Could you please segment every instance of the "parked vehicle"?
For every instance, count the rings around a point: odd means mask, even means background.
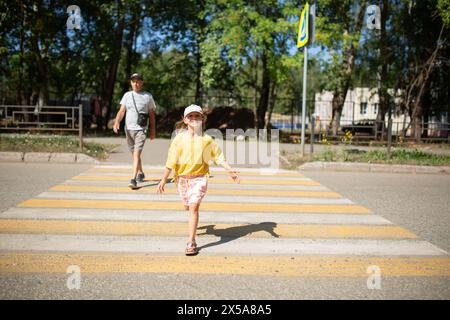
[[[364,134],[373,135],[375,134],[374,129],[375,124],[375,120],[362,120],[350,125],[346,125],[342,126],[342,131],[345,133],[349,131],[350,131],[352,135],[359,134],[357,133]]]

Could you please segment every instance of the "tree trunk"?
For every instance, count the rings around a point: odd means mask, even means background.
[[[201,58],[200,45],[198,45],[196,55],[196,81],[195,98],[195,102],[200,105],[202,105],[203,101],[202,102],[203,94],[203,87],[201,79],[201,75],[202,65]]]
[[[23,83],[23,73],[24,67],[23,69],[24,61],[24,44],[25,38],[24,34],[25,26],[25,14],[23,10],[22,12],[23,16],[21,20],[20,41],[19,67],[18,82],[17,90],[16,103],[19,105],[25,105],[27,104],[25,99]]]
[[[205,37],[205,31],[207,26],[203,13],[197,21],[199,29],[196,39],[197,39],[196,44],[197,48],[195,58],[196,56],[196,81],[195,100],[199,105],[203,105],[203,99],[204,89],[202,79],[202,74],[201,76],[203,66],[202,59],[201,45],[204,41]],[[197,11],[201,13],[205,11],[205,1],[202,0],[197,2],[198,6]]]
[[[449,144],[450,142],[450,105],[449,105],[447,113],[447,131],[448,129],[447,133],[448,135],[447,140]]]
[[[37,67],[38,68],[40,81],[39,82],[39,94],[38,103],[40,106],[47,105],[49,98],[49,90],[48,67],[45,58],[41,56],[41,53],[38,44],[38,40],[36,35],[32,35],[32,41],[33,53],[36,59]]]
[[[263,129],[265,122],[265,115],[268,108],[269,99],[270,91],[270,75],[266,50],[264,47],[262,55],[262,83],[260,96],[260,100],[258,106],[257,113],[258,125],[258,129]]]
[[[411,122],[404,130],[404,135],[409,128],[412,124],[413,130],[413,135],[417,142],[421,142],[422,124],[422,117],[423,113],[422,104],[422,99],[425,87],[435,63],[439,51],[443,47],[441,42],[441,38],[445,27],[443,24],[438,38],[436,47],[434,51],[426,62],[423,67],[415,78],[408,87],[406,96],[405,101],[405,105],[409,108],[409,112],[411,117]]]
[[[422,132],[422,106],[421,104],[416,106],[415,112],[412,117],[413,125],[412,130],[413,128],[413,136],[417,143],[419,143],[421,142]]]
[[[423,115],[422,117],[423,121],[423,125],[421,138],[428,138],[428,131],[430,119],[430,110],[429,105],[430,107],[430,103],[427,99],[427,101],[425,104],[426,107],[424,109],[422,104],[422,111]]]
[[[277,96],[277,92],[276,88],[277,86],[275,82],[273,82],[270,94],[270,98],[269,109],[268,119],[265,125],[265,129],[269,129],[271,123],[271,119],[272,115],[276,102]]]
[[[332,128],[332,132],[333,136],[337,136],[340,125],[340,121],[342,113],[342,111],[345,99],[340,93],[336,93],[338,94],[333,95],[332,104],[332,119],[330,125]]]
[[[253,112],[255,119],[255,127],[258,128],[258,119],[257,115],[258,101],[258,76],[259,58],[258,53],[255,46],[255,61],[254,68],[255,72],[254,77],[254,87],[253,108]]]
[[[39,93],[38,104],[41,106],[47,104],[49,99],[49,80],[48,76],[49,72],[49,69],[46,56],[45,47],[42,50],[39,45],[39,33],[31,25],[30,36],[30,42],[32,51],[37,67],[39,75]],[[39,21],[41,12],[41,7],[42,3],[38,1],[38,3],[34,5],[34,13],[33,15],[36,20],[30,22],[31,24],[35,24]]]
[[[447,143],[450,143],[450,123],[449,125],[450,119],[450,107],[447,109],[449,109],[447,115]]]
[[[346,96],[351,84],[351,78],[354,67],[356,57],[357,53],[357,49],[350,43],[346,52],[344,50],[345,59],[344,59],[342,75],[343,79],[341,87],[339,87],[334,90],[333,103],[333,114],[332,119],[333,135],[337,135],[340,124],[340,120],[345,101]],[[355,33],[360,34],[363,25],[365,13],[365,7],[366,1],[362,1],[354,30],[350,30],[350,24],[348,21],[346,31],[347,35],[351,33]]]
[[[107,77],[105,83],[104,89],[102,95],[102,102],[106,108],[106,115],[104,120],[103,118],[104,123],[108,123],[112,107],[112,102],[114,91],[114,87],[117,75],[117,71],[121,56],[123,33],[125,25],[124,16],[122,8],[122,4],[120,0],[116,3],[118,3],[117,17],[118,21],[118,26],[115,32],[115,38],[114,45],[115,45],[111,59],[110,67],[107,73]]]
[[[380,133],[383,128],[383,123],[385,119],[385,116],[389,108],[388,83],[388,67],[390,58],[389,55],[389,46],[386,28],[386,23],[388,18],[389,10],[389,0],[383,0],[383,5],[381,11],[381,21],[380,44],[380,62],[381,68],[380,74],[378,91],[379,99],[379,105],[378,112],[375,125],[377,130],[375,131]],[[381,133],[380,139],[383,135]]]
[[[126,76],[132,75],[132,69],[135,64],[134,53],[134,44],[139,28],[140,18],[139,11],[139,7],[133,8],[133,12],[131,20],[129,32],[126,38],[126,44],[125,42],[126,50],[126,64],[125,68]],[[122,94],[124,94],[129,90],[130,84],[129,79],[127,78],[122,82]]]

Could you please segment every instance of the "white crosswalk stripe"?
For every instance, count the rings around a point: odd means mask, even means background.
[[[148,167],[147,179],[139,190],[133,191],[127,188],[130,165],[96,165],[87,171],[0,214],[0,272],[58,272],[69,258],[96,272],[135,271],[156,272],[168,263],[167,272],[222,273],[257,274],[294,276],[299,274],[292,271],[296,262],[304,266],[313,258],[314,275],[351,274],[366,276],[364,264],[375,261],[385,266],[390,273],[397,276],[424,275],[450,276],[450,259],[448,253],[350,200],[296,172],[281,170],[274,174],[258,169],[240,168],[242,184],[229,183],[226,171],[213,167],[208,187],[209,191],[201,207],[198,242],[201,253],[187,264],[183,259],[188,226],[188,214],[183,208],[173,183],[167,183],[165,194],[161,195],[154,192],[163,167]],[[230,268],[217,266],[228,257],[234,259]],[[132,265],[121,259],[126,255],[138,264]],[[147,267],[148,259],[152,259],[156,268]],[[321,272],[320,267],[324,264],[329,266]],[[135,206],[144,203],[150,207]]]

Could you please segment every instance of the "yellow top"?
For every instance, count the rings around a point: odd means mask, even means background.
[[[218,145],[211,136],[205,134],[202,136],[191,136],[188,131],[183,131],[176,135],[171,144],[168,153],[168,157],[166,163],[166,167],[175,170],[175,176],[186,175],[198,175],[209,174],[209,167],[208,163],[211,159],[218,165],[225,161],[224,155]]]

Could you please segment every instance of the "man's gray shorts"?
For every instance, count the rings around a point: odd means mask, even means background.
[[[146,140],[146,133],[142,130],[125,130],[126,134],[126,138],[129,149],[132,153],[135,151],[142,151]]]

